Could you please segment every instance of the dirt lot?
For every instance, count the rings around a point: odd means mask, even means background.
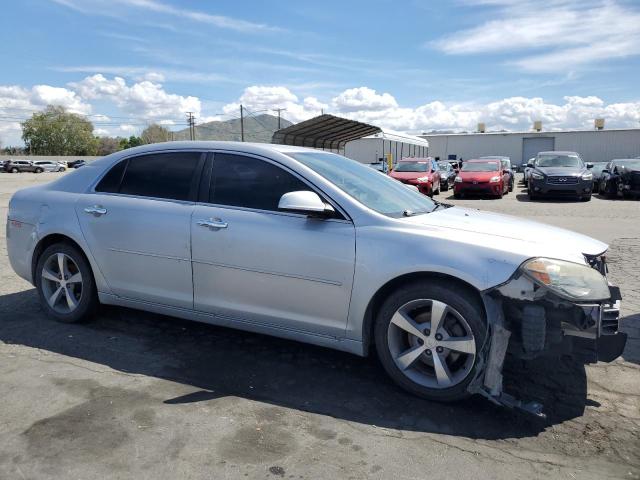
[[[586,233],[610,243],[611,276],[622,287],[624,327],[631,337],[623,357],[612,363],[583,367],[569,362],[510,366],[510,372],[525,368],[525,381],[510,373],[506,382],[518,390],[545,400],[550,418],[545,423],[491,405],[478,397],[452,406],[430,403],[408,396],[389,382],[376,361],[277,339],[122,309],[106,308],[94,322],[86,325],[60,325],[43,317],[33,287],[12,274],[6,255],[4,227],[0,238],[0,479],[29,478],[190,478],[197,479],[244,478],[388,478],[401,479],[640,478],[640,202],[594,198],[590,203],[562,201],[530,202],[519,188],[501,200],[471,199],[456,201],[445,192],[440,200],[531,218]],[[24,174],[0,174],[0,218],[5,218],[10,195],[20,187],[50,180],[57,174]]]

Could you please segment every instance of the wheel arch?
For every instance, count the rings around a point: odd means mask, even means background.
[[[76,241],[68,235],[57,233],[51,233],[46,235],[38,241],[33,251],[31,263],[31,273],[34,284],[36,277],[35,272],[37,264],[41,255],[48,247],[57,243],[67,243],[78,249],[78,250],[84,257],[95,278],[95,275],[92,264],[82,246]]]
[[[424,271],[404,274],[390,280],[378,289],[369,302],[365,311],[362,327],[363,355],[368,356],[371,346],[375,344],[373,333],[376,313],[388,295],[402,286],[420,281],[446,281],[455,284],[460,288],[476,299],[482,308],[485,315],[487,314],[480,291],[475,287],[466,281],[452,275],[438,272],[432,272]]]

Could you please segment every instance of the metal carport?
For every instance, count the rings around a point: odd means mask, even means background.
[[[277,131],[273,134],[272,143],[307,147],[337,151],[342,150],[347,142],[381,132],[380,128],[364,123],[327,114],[324,114]]]

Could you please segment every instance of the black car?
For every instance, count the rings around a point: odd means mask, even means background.
[[[603,170],[606,168],[607,162],[594,162],[591,171],[593,175],[593,193],[598,193],[599,191],[600,180],[601,180]]]
[[[442,163],[438,163],[438,168],[441,176],[440,181],[440,188],[442,191],[446,191],[453,186],[457,173],[449,162],[444,162]]]
[[[528,195],[531,200],[544,196],[566,196],[577,197],[584,201],[590,201],[593,185],[593,175],[590,170],[594,164],[584,162],[578,153],[562,151],[539,152],[533,163],[529,163]]]
[[[76,161],[71,161],[67,162],[67,164],[68,168],[72,168],[76,169],[86,165],[86,162],[83,160],[74,160]]]
[[[609,198],[613,198],[619,195],[626,197],[632,196],[638,198],[640,195],[640,159],[615,159],[608,163],[602,173],[599,190],[601,194],[603,194]]]

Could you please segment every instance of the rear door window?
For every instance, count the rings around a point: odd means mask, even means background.
[[[107,174],[96,187],[96,191],[115,193],[147,197],[177,200],[190,200],[191,194],[202,155],[200,152],[171,152],[145,155],[134,157],[115,165]]]

